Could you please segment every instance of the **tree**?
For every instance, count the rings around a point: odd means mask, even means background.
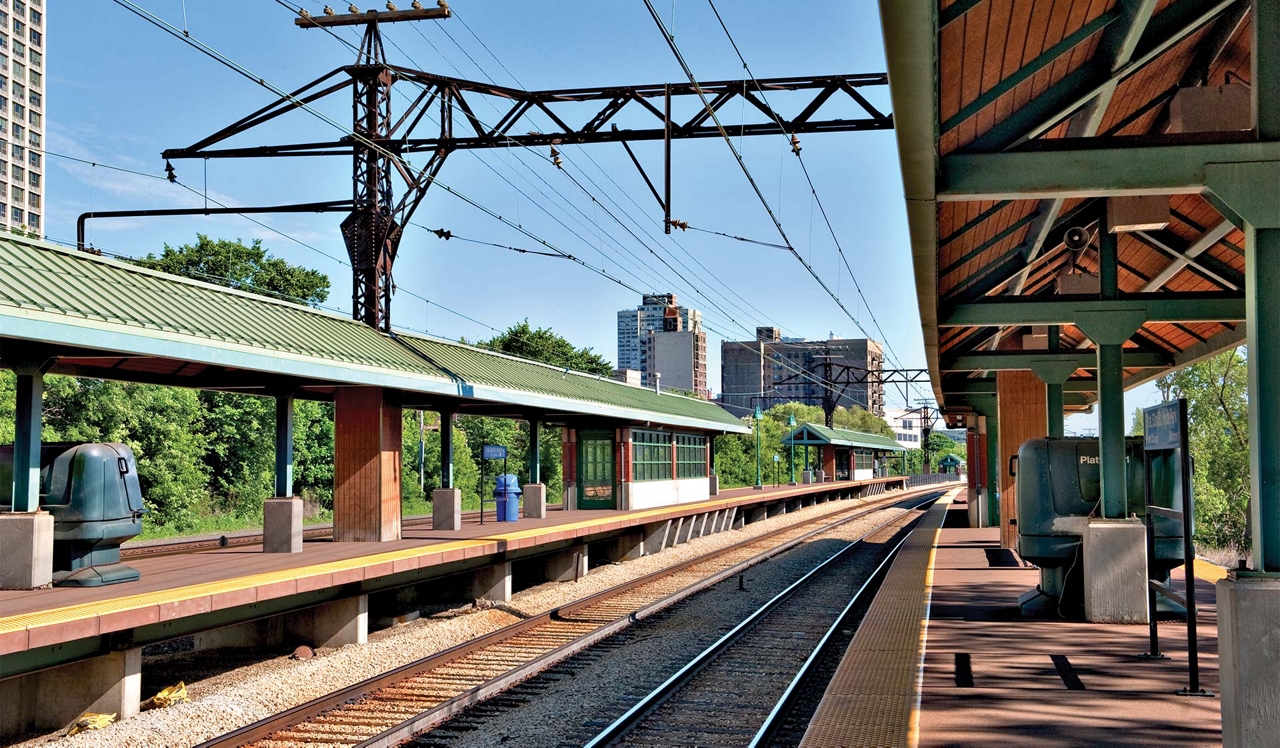
[[[834,411],[833,422],[836,427],[894,438],[895,434],[893,430],[883,418],[877,416],[858,406],[847,408],[840,406]]]
[[[1247,533],[1250,483],[1247,383],[1247,349],[1242,347],[1191,365],[1160,378],[1157,385],[1171,396],[1187,398],[1190,424],[1188,437],[1195,467],[1193,478],[1197,540],[1205,545],[1247,552],[1249,544]]]
[[[527,319],[488,340],[477,342],[478,346],[572,370],[606,377],[612,375],[613,367],[609,361],[589,348],[576,348],[566,339],[547,328],[532,329]]]
[[[171,247],[166,244],[161,255],[148,254],[137,263],[156,270],[264,295],[273,296],[318,306],[329,297],[330,281],[326,275],[318,271],[290,264],[269,254],[256,238],[249,246],[238,240],[213,240],[203,234],[197,234],[197,243]]]
[[[1137,407],[1133,414],[1130,435],[1135,436],[1143,436],[1145,432],[1144,427],[1144,413],[1142,407]]]

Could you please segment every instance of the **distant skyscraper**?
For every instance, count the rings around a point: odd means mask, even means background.
[[[631,369],[641,372],[643,381],[648,386],[652,386],[654,373],[662,373],[661,383],[663,387],[692,390],[704,395],[706,390],[706,366],[705,335],[700,311],[678,306],[675,294],[645,294],[639,307],[618,311],[618,343],[617,368],[621,370]],[[654,340],[649,339],[656,334],[664,336]]]
[[[45,183],[44,145],[45,125],[45,56],[43,0],[0,0],[0,90],[0,161],[0,226],[43,234]]]

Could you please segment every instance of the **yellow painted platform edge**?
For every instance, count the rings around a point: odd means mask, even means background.
[[[915,701],[910,716],[908,731],[908,747],[915,748],[919,746],[920,732],[920,718],[929,620],[931,616],[932,590],[937,547],[941,530],[945,522],[945,509],[943,509],[943,519],[934,530],[924,584],[926,599],[924,615],[921,620],[919,638]],[[937,504],[948,508],[959,493],[959,489],[953,489]]]
[[[277,571],[251,575],[105,600],[84,603],[0,618],[0,634],[97,617],[102,613],[115,613],[283,582],[292,581],[412,558],[535,536],[545,532],[560,532],[610,524],[625,519],[645,519],[674,511],[687,510],[689,514],[725,509],[751,501],[756,495],[736,498],[715,499],[687,504],[639,510],[621,517],[613,516],[511,532],[506,534],[446,542],[432,545],[386,552]],[[796,488],[762,495],[758,498],[780,498],[814,491],[814,489]],[[886,478],[849,482],[849,487],[877,482],[885,482]]]

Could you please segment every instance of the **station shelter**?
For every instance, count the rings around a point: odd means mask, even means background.
[[[825,479],[838,481],[861,480],[886,476],[888,472],[888,456],[895,454],[905,455],[906,449],[889,437],[804,422],[782,440],[782,445],[817,449],[818,455],[817,461]]]
[[[275,497],[293,498],[293,403],[296,398],[333,402],[335,425],[333,522],[335,542],[386,542],[400,539],[402,410],[435,410],[445,424],[462,414],[518,419],[530,425],[525,505],[546,499],[537,446],[543,429],[558,429],[564,448],[566,498],[569,508],[621,509],[655,507],[706,499],[716,493],[710,462],[712,438],[721,433],[751,433],[748,425],[710,401],[625,383],[406,330],[383,333],[340,314],[150,270],[137,265],[14,235],[0,239],[0,365],[16,371],[16,432],[11,498],[0,518],[16,540],[0,551],[0,586],[30,590],[48,582],[48,545],[53,542],[52,517],[41,511],[40,444],[44,376],[49,373],[231,392],[274,398],[277,411]],[[433,495],[438,529],[448,529],[461,516],[460,508],[441,516],[440,506],[461,501],[453,476],[453,429],[443,427],[441,484]]]

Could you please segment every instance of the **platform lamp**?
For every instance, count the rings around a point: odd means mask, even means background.
[[[762,489],[761,442],[761,433],[763,414],[758,404],[755,408],[753,416],[756,435],[756,467],[757,469],[755,487],[757,489]]]
[[[794,485],[797,481],[795,475],[795,453],[794,430],[797,424],[794,413],[788,417],[788,426],[791,431],[791,438],[789,464],[790,472],[790,483]]]

